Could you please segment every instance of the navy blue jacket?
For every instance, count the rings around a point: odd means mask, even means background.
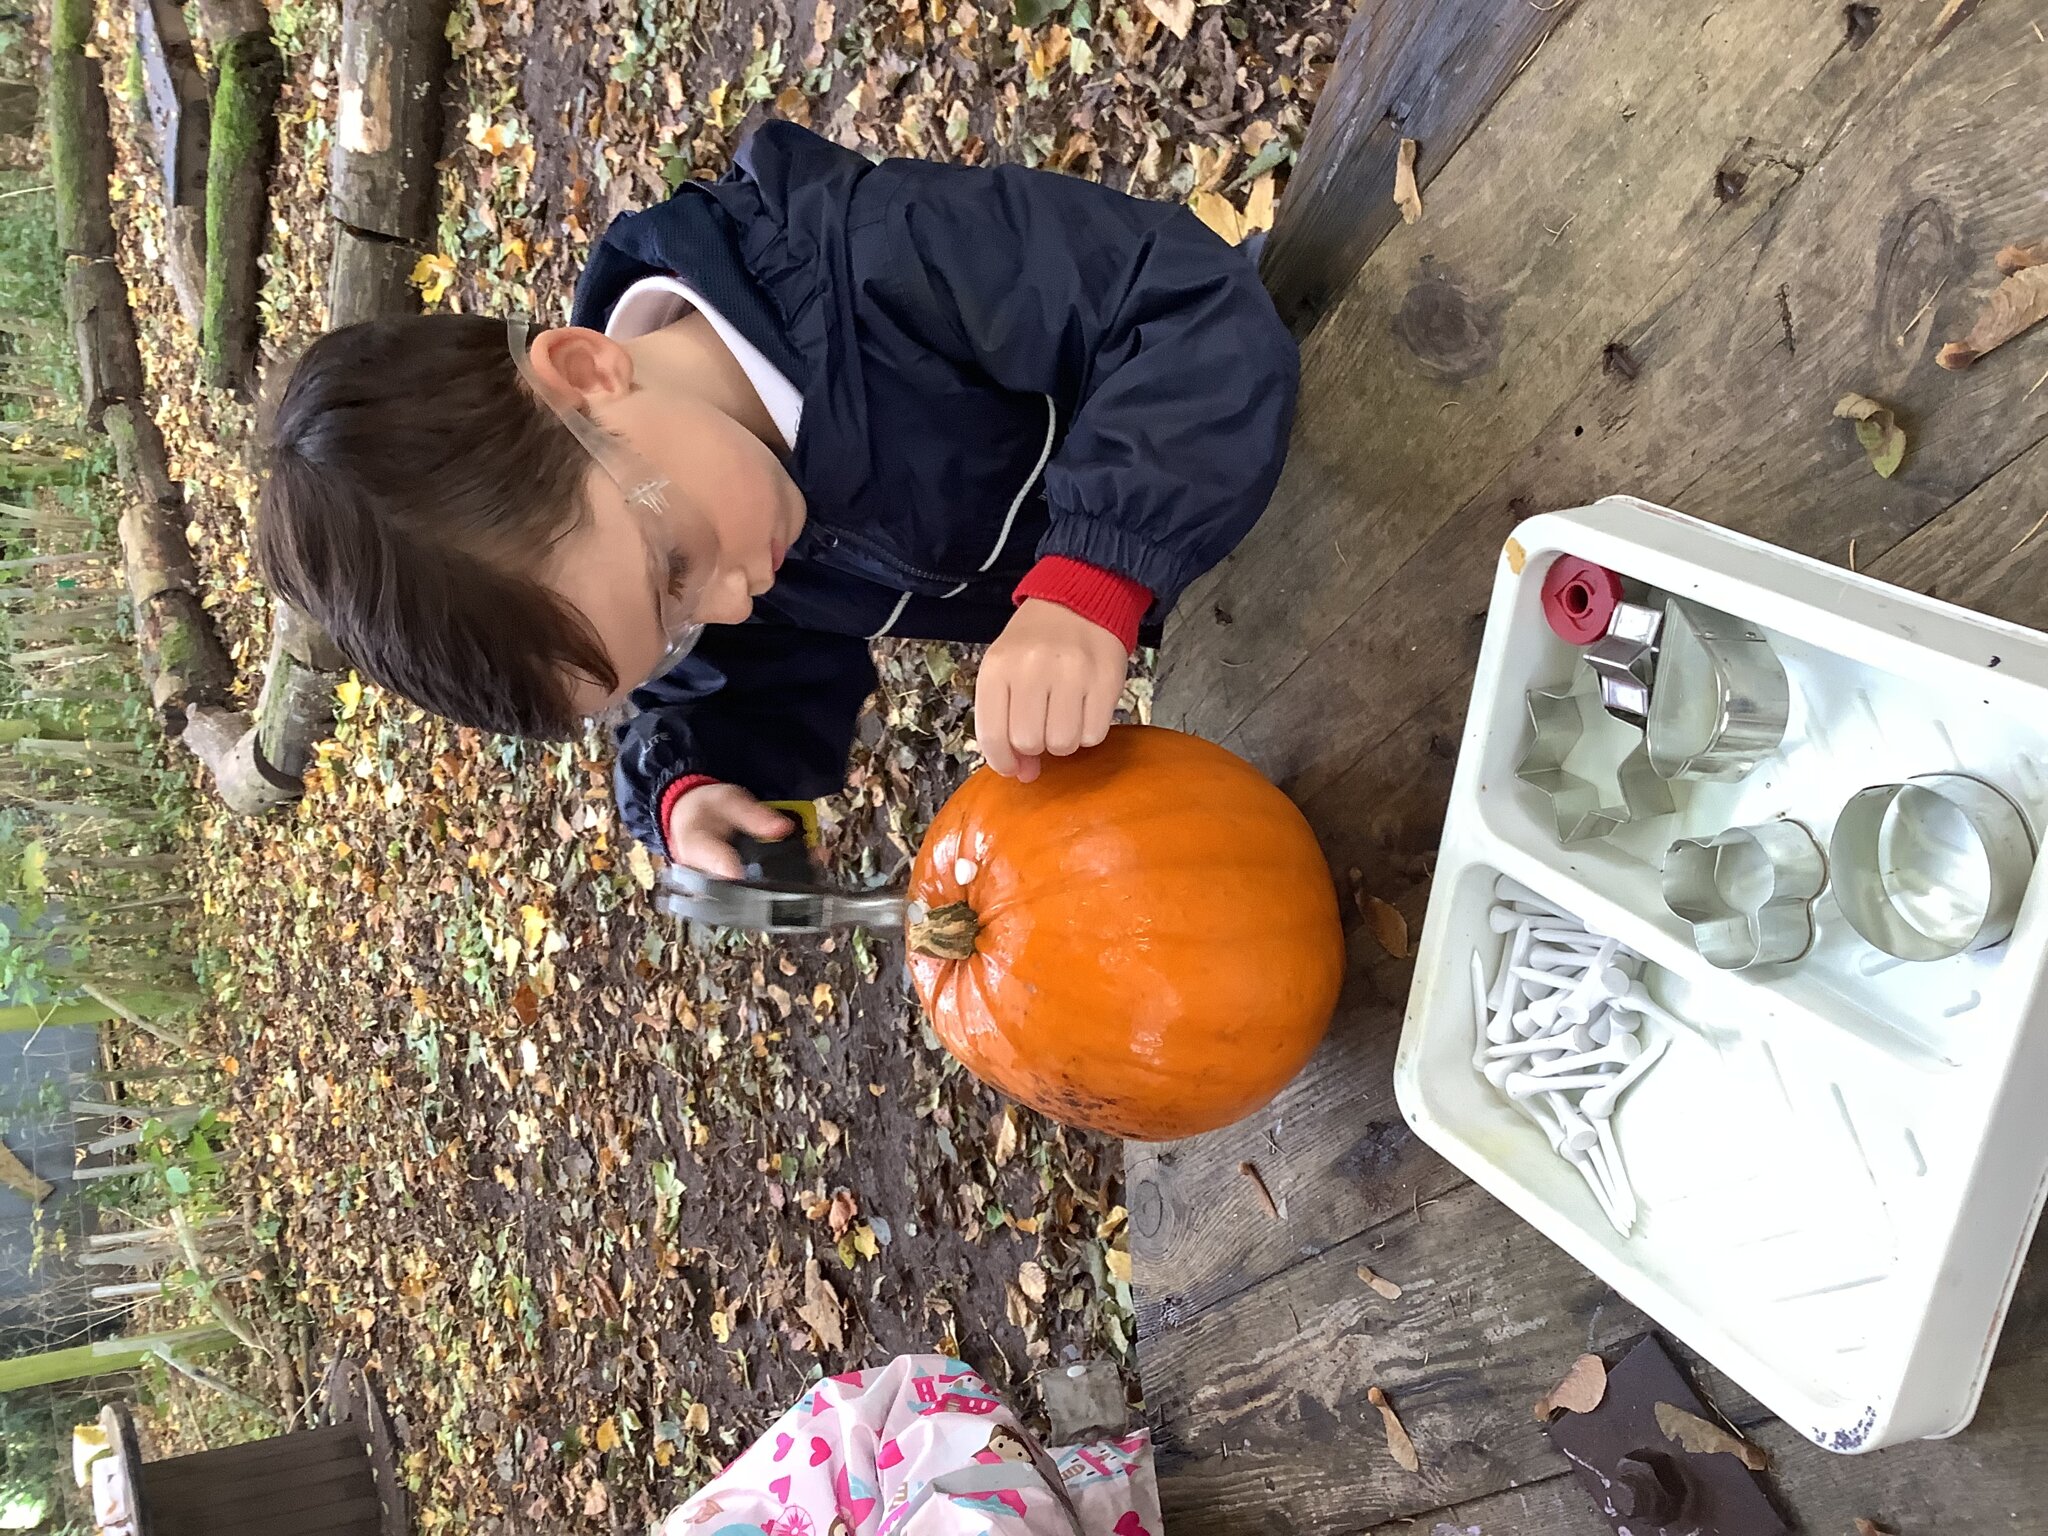
[[[685,184],[669,201],[613,222],[579,282],[574,323],[599,329],[632,282],[670,274],[692,285],[794,383],[804,399],[800,430],[786,466],[806,498],[809,525],[745,625],[710,627],[685,662],[632,696],[640,712],[618,734],[617,791],[628,829],[658,850],[663,791],[685,775],[736,782],[763,799],[809,799],[840,790],[858,711],[876,683],[867,641],[883,634],[978,643],[995,638],[1012,612],[1011,592],[1039,558],[1064,555],[1131,578],[1154,594],[1148,635],[1191,580],[1227,555],[1263,510],[1279,473],[1296,396],[1296,348],[1248,262],[1180,206],[1136,200],[1079,179],[1018,168],[967,169],[899,159],[875,164],[791,124],[770,122],[751,137],[721,182]]]

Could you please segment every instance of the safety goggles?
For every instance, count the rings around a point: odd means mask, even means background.
[[[529,323],[516,317],[508,321],[508,344],[520,378],[565,426],[617,488],[639,524],[666,649],[653,671],[634,685],[636,689],[667,674],[694,648],[705,626],[694,615],[718,568],[718,551],[714,541],[696,549],[681,537],[668,499],[672,483],[619,437],[564,400],[543,381],[529,358]],[[599,718],[614,724],[621,711],[630,716],[631,704],[623,704]]]

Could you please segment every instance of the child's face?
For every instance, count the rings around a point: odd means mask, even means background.
[[[659,672],[684,624],[736,624],[749,617],[754,599],[766,591],[806,522],[803,497],[771,448],[726,411],[657,378],[604,399],[586,396],[588,413],[665,484],[658,496],[630,502],[614,474],[593,461],[584,486],[589,516],[551,552],[548,585],[589,619],[620,681],[609,694],[584,677],[571,680],[577,709],[586,716],[602,715]]]

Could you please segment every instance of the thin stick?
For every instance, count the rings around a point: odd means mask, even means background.
[[[2041,376],[2023,396],[2023,399],[2029,398],[2042,388],[2044,384],[2048,384],[2048,371]]]
[[[1856,553],[1857,537],[1852,537],[1849,543],[1848,556],[1848,566],[1853,574],[1857,571]]]
[[[1534,0],[1526,0],[1531,9],[1541,14],[1549,14],[1561,8],[1568,0],[1554,0],[1554,4],[1546,5],[1537,5]]]
[[[1544,35],[1515,68],[1510,76],[1510,80],[1518,77],[1534,59],[1546,42],[1550,33],[1546,31]]]
[[[1903,346],[1912,332],[1931,309],[1946,285],[1948,278],[1945,274],[1934,290],[1899,335],[1897,345]]]
[[[2011,554],[2017,554],[2041,530],[2044,525],[2048,525],[2048,513],[2044,513],[2013,548]]]
[[[1576,219],[1576,212],[1570,216],[1557,228],[1553,230],[1546,226],[1546,231],[1551,237],[1551,243],[1555,243]]]

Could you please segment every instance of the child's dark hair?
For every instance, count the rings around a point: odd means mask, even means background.
[[[523,384],[509,350],[506,323],[489,317],[439,314],[367,321],[320,337],[301,357],[271,408],[266,432],[268,468],[255,530],[258,561],[275,594],[318,620],[360,672],[424,708],[461,724],[517,735],[561,739],[580,730],[570,699],[569,673],[581,673],[609,691],[617,678],[589,622],[539,580],[546,554],[585,516],[582,488],[592,462],[573,436]]]

